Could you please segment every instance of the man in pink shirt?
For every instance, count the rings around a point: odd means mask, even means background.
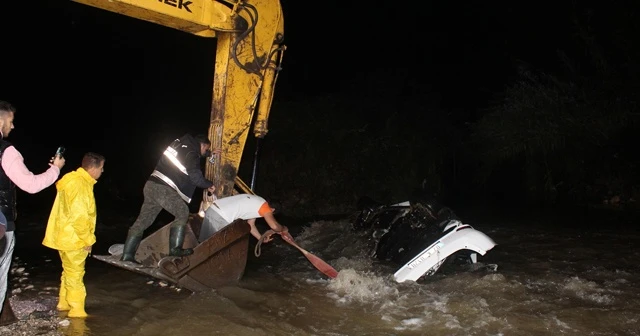
[[[55,156],[49,164],[50,168],[42,174],[35,175],[25,166],[23,158],[19,151],[10,143],[4,140],[14,128],[13,120],[16,110],[10,103],[0,100],[0,165],[2,169],[0,169],[0,209],[6,218],[7,223],[5,235],[6,240],[3,254],[0,254],[0,315],[4,305],[8,303],[6,299],[7,287],[7,279],[15,244],[14,234],[16,214],[16,186],[26,192],[33,194],[38,192],[51,185],[56,181],[65,162],[63,157]]]

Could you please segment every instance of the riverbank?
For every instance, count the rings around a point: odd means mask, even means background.
[[[15,295],[10,298],[11,306],[18,321],[8,325],[0,326],[0,335],[22,335],[29,336],[33,335],[52,336],[64,335],[64,329],[70,325],[70,321],[60,318],[55,308],[55,297],[25,298],[20,295]]]
[[[60,313],[56,310],[58,287],[49,287],[39,288],[42,286],[30,280],[30,271],[27,265],[15,258],[11,269],[10,288],[8,295],[12,310],[18,321],[0,327],[0,335],[10,335],[15,336],[19,335],[30,336],[34,335],[45,336],[74,335],[84,335],[84,319],[69,319],[65,318],[66,313]]]

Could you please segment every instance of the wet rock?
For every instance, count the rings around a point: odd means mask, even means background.
[[[23,300],[19,297],[13,295],[10,299],[12,309],[18,321],[8,325],[0,326],[0,335],[42,335],[44,336],[63,335],[63,331],[58,325],[61,319],[58,317],[58,313],[55,309],[55,298],[48,297],[44,297],[40,299],[29,299]]]
[[[26,335],[54,336],[63,335],[67,329],[64,325],[64,321],[69,321],[60,317],[56,308],[57,302],[57,296],[58,288],[51,287],[41,288],[36,288],[31,281],[25,266],[29,266],[16,257],[13,262],[13,266],[11,270],[13,278],[10,282],[11,289],[7,293],[12,310],[18,321],[7,325],[0,326],[0,336],[9,335],[15,336]]]

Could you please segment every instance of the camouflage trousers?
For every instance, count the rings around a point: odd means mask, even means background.
[[[189,213],[189,208],[187,204],[178,194],[174,189],[164,184],[154,181],[148,180],[145,185],[143,190],[144,200],[139,214],[136,220],[129,230],[127,235],[132,236],[141,235],[146,229],[152,225],[156,218],[163,209],[172,214],[175,218],[170,227],[179,227],[187,224]]]

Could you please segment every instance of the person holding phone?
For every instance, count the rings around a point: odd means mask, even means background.
[[[27,193],[34,194],[50,186],[56,181],[65,162],[64,158],[60,156],[54,156],[45,172],[40,174],[34,174],[25,166],[23,156],[11,143],[5,140],[14,128],[14,121],[16,110],[14,106],[7,102],[0,100],[0,209],[7,221],[5,236],[4,254],[0,257],[0,315],[3,308],[7,291],[7,282],[15,244],[14,234],[16,215],[16,186]]]

